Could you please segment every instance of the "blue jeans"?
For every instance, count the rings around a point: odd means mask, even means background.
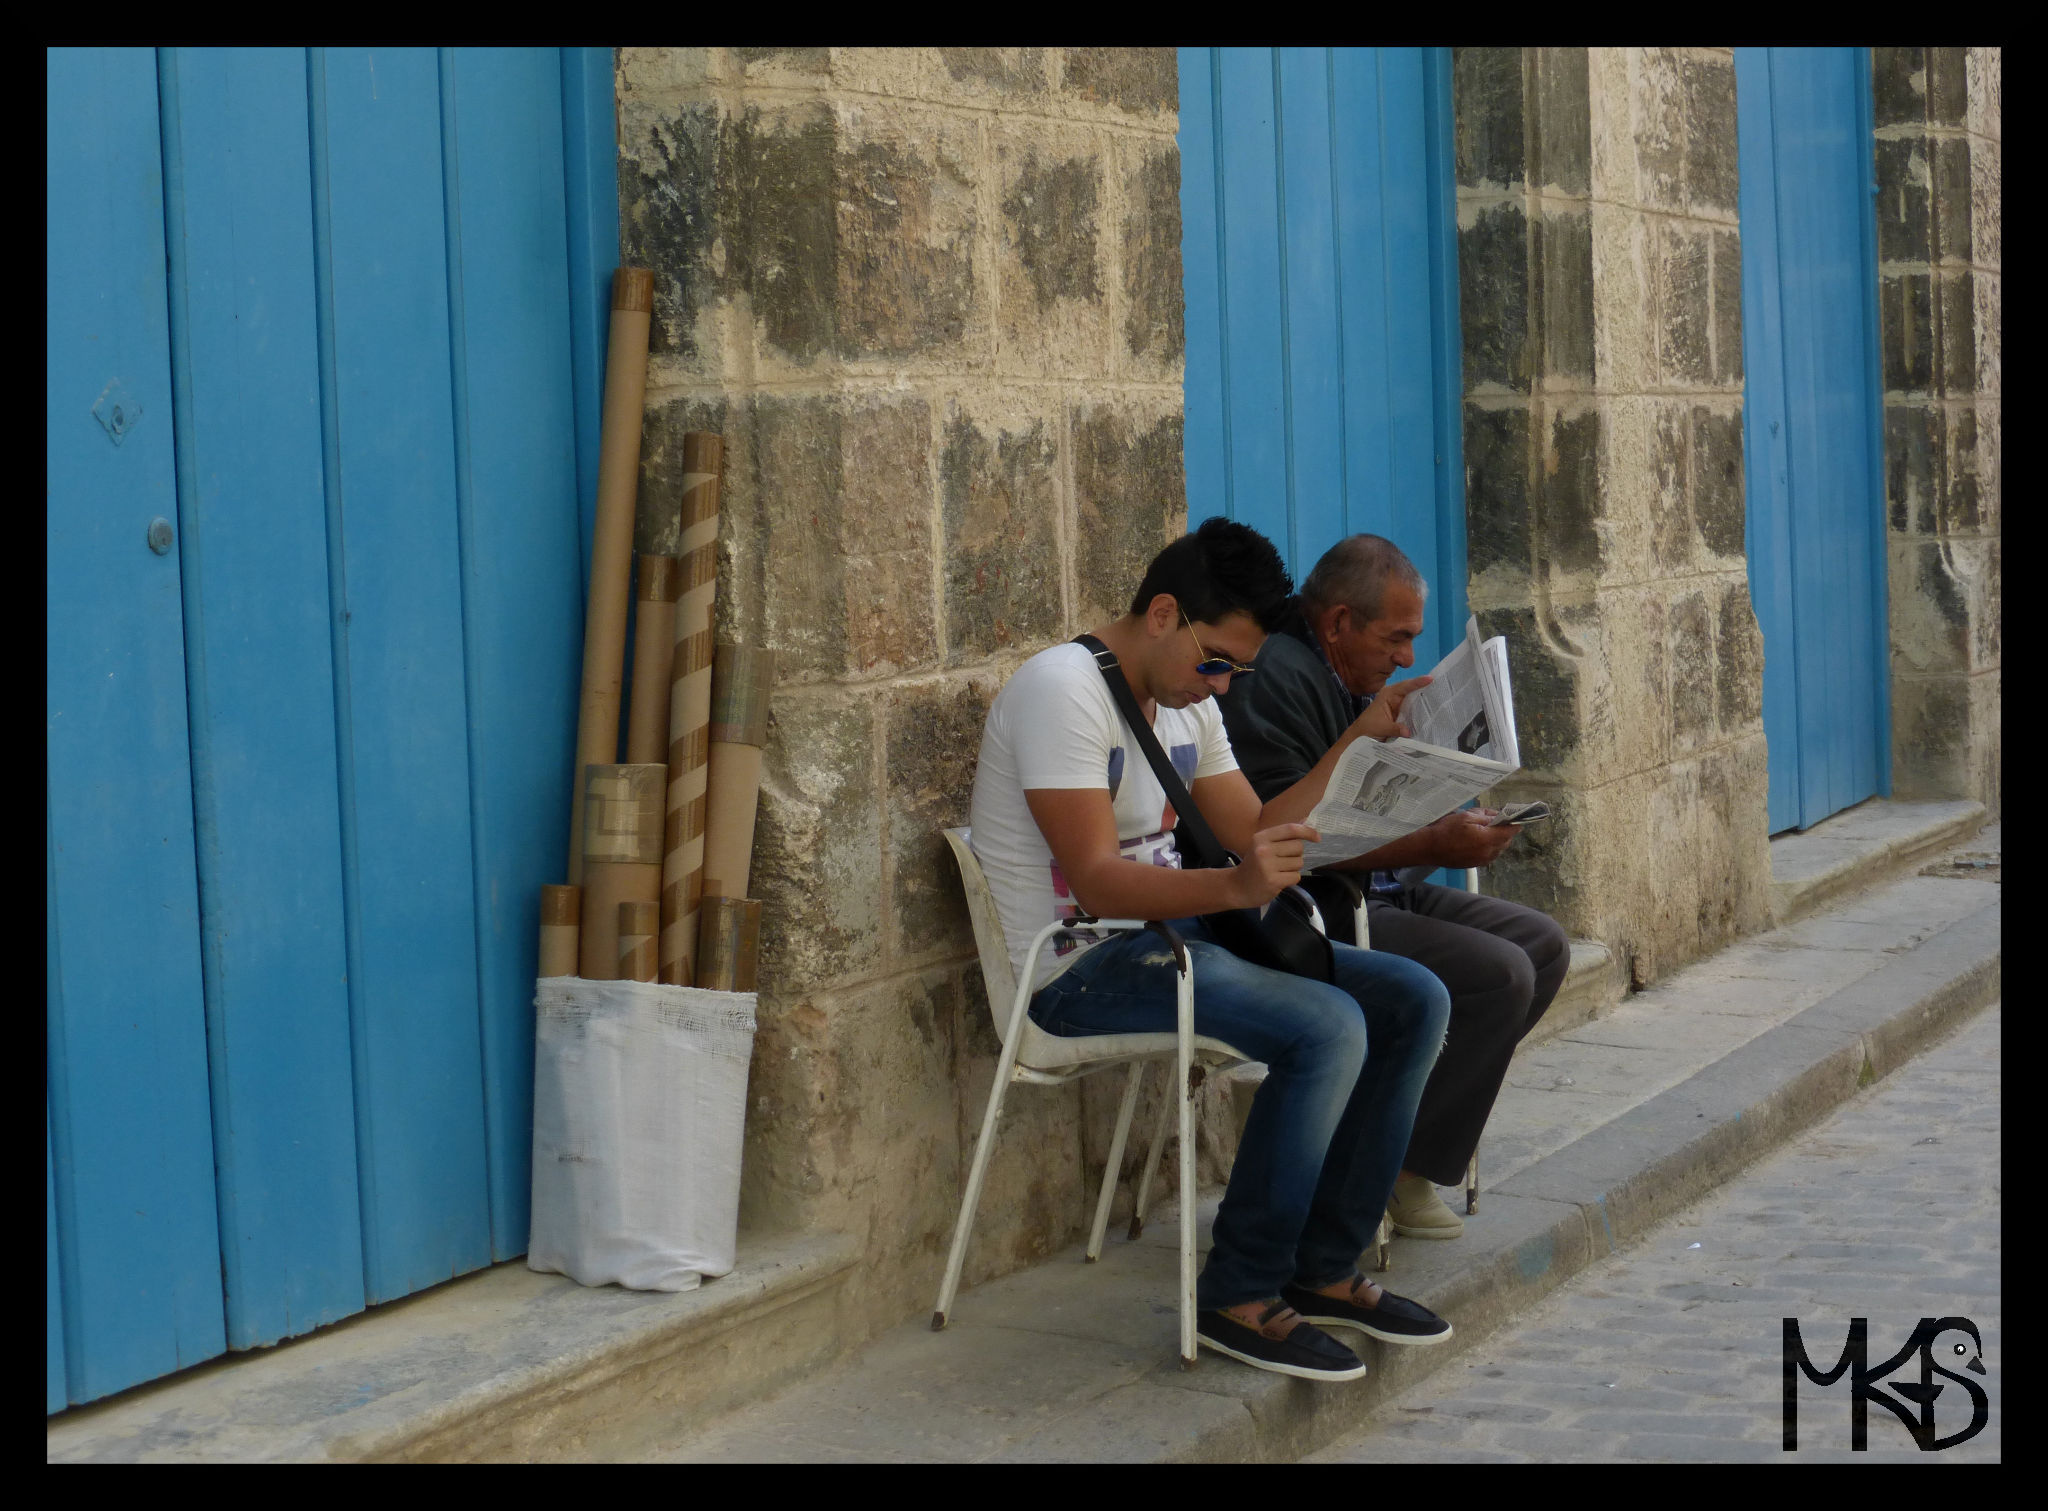
[[[1418,1102],[1444,1038],[1451,1003],[1445,987],[1426,967],[1398,956],[1335,944],[1336,986],[1251,965],[1211,941],[1198,918],[1174,921],[1193,957],[1195,1030],[1267,1064],[1214,1227],[1212,1250],[1197,1282],[1197,1304],[1207,1310],[1275,1296],[1290,1281],[1313,1289],[1349,1277],[1374,1236],[1402,1163]],[[1062,1036],[1175,1030],[1176,990],[1170,955],[1155,934],[1116,935],[1091,948],[1033,997],[1029,1011],[1040,1028]]]

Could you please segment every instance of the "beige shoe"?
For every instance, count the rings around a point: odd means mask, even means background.
[[[1433,1183],[1423,1176],[1398,1175],[1389,1201],[1388,1214],[1396,1234],[1406,1237],[1428,1239],[1451,1239],[1462,1235],[1464,1222],[1441,1200]]]

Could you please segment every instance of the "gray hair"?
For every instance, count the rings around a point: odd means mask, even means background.
[[[1340,540],[1320,558],[1299,590],[1304,607],[1312,618],[1338,605],[1347,606],[1367,622],[1381,617],[1386,585],[1392,578],[1426,599],[1427,584],[1412,562],[1393,542],[1381,536],[1361,533]]]

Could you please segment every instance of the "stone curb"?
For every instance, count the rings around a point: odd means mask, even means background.
[[[1005,1455],[1019,1459],[1291,1462],[1355,1430],[1377,1409],[1513,1321],[1558,1285],[1698,1199],[1918,1053],[1937,1037],[1998,998],[2001,984],[2000,907],[1994,902],[1967,916],[1876,972],[1795,1015],[1682,1082],[1517,1174],[1481,1198],[1489,1217],[1486,1247],[1404,1244],[1391,1279],[1396,1287],[1456,1321],[1453,1342],[1438,1348],[1391,1347],[1347,1333],[1373,1368],[1365,1381],[1339,1389],[1243,1369],[1160,1367],[1097,1402],[1107,1434],[1033,1435]],[[1173,1390],[1234,1399],[1242,1413],[1176,1408]]]

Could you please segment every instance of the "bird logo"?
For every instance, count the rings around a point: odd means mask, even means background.
[[[1989,1421],[1988,1394],[1970,1375],[1986,1376],[1981,1335],[1970,1318],[1921,1318],[1905,1345],[1889,1359],[1874,1367],[1867,1363],[1868,1319],[1852,1318],[1842,1354],[1831,1370],[1818,1371],[1805,1353],[1797,1318],[1784,1318],[1784,1449],[1793,1452],[1797,1448],[1796,1383],[1801,1372],[1818,1385],[1826,1387],[1847,1372],[1851,1377],[1851,1450],[1867,1449],[1867,1406],[1874,1401],[1899,1419],[1922,1451],[1938,1451],[1975,1437]],[[1973,1405],[1969,1426],[1946,1436],[1936,1435],[1936,1404],[1946,1388],[1944,1380],[1961,1385]],[[1879,1385],[1916,1355],[1920,1358],[1919,1379]]]

